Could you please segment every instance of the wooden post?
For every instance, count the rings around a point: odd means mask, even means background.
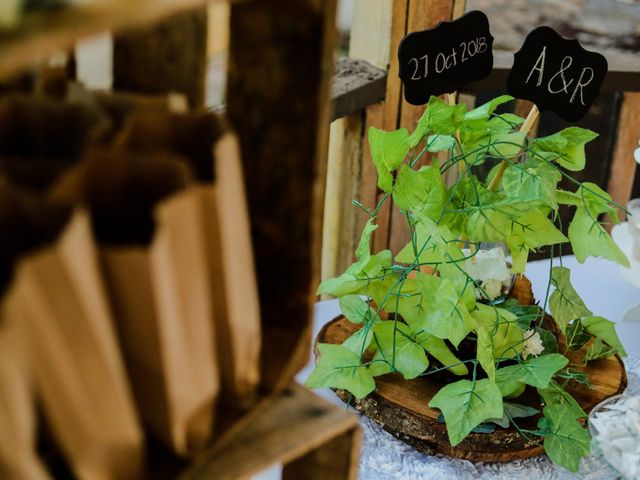
[[[326,161],[330,113],[329,84],[332,68],[335,31],[335,0],[251,0],[231,5],[228,93],[228,116],[240,140],[247,189],[261,305],[263,339],[261,356],[263,388],[270,391],[282,389],[308,361],[311,338],[312,309],[319,278],[322,214],[326,176]]]
[[[613,200],[625,207],[631,196],[637,167],[634,157],[634,151],[638,146],[638,141],[640,137],[640,131],[637,127],[640,116],[640,92],[625,92],[622,97],[618,124],[617,135],[614,146],[613,155],[607,189]],[[626,216],[624,212],[620,212],[622,222]]]
[[[443,21],[450,21],[453,17],[455,8],[456,12],[464,11],[465,1],[457,0],[410,0],[407,13],[407,26],[403,35],[412,32],[432,28]],[[389,241],[389,247],[395,255],[410,241],[410,233],[405,216],[396,206],[392,206]],[[412,132],[424,110],[424,106],[415,106],[403,101],[400,104],[398,128],[403,127]],[[426,162],[429,163],[429,158],[425,158]],[[396,77],[397,82],[401,81]]]
[[[204,102],[207,48],[207,10],[202,8],[179,14],[151,27],[133,29],[114,37],[113,56],[113,89],[118,90],[154,94],[164,94],[177,91],[186,95],[192,107],[202,106]]]

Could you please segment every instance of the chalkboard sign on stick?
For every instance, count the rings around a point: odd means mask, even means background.
[[[490,32],[488,17],[480,11],[472,11],[454,21],[441,23],[433,29],[410,33],[401,41],[398,53],[399,63],[399,75],[403,82],[405,99],[414,106],[428,103],[430,96],[453,92],[470,82],[479,80],[487,76],[493,68],[493,54],[492,50],[493,38]]]
[[[551,28],[544,26],[535,29],[529,34],[520,50],[515,53],[514,64],[508,78],[507,89],[512,96],[534,102],[540,111],[552,110],[566,121],[578,121],[585,115],[597,97],[607,72],[608,65],[604,55],[586,50],[574,39],[565,39]]]

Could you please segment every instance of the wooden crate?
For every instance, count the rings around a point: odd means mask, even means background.
[[[313,306],[320,269],[321,235],[326,173],[326,161],[331,110],[329,90],[333,62],[336,0],[231,0],[228,13],[230,41],[227,116],[239,139],[243,158],[261,306],[263,344],[261,361],[262,397],[255,408],[227,432],[184,473],[182,478],[244,478],[276,462],[285,463],[284,479],[356,478],[360,439],[356,417],[326,403],[292,382],[295,374],[309,361]],[[0,34],[0,79],[5,79],[33,67],[57,51],[70,49],[80,39],[109,30],[115,35],[114,79],[116,87],[138,93],[162,94],[173,90],[186,93],[192,106],[202,106],[206,55],[206,23],[202,18],[209,2],[202,0],[98,0],[87,5],[31,16],[16,31]],[[180,48],[189,48],[188,55],[179,55]],[[173,464],[164,473],[181,470]]]

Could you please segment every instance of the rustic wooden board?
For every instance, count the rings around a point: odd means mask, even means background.
[[[608,192],[616,202],[624,206],[630,200],[636,174],[637,165],[634,158],[634,151],[638,146],[638,135],[637,122],[640,115],[640,92],[625,92],[622,96],[622,102],[619,117],[617,136],[615,140],[610,176],[607,188]],[[626,217],[625,212],[619,212],[622,220]]]
[[[330,117],[329,84],[333,61],[333,42],[335,34],[335,1],[304,0],[252,1],[231,5],[227,115],[240,141],[249,207],[261,308],[263,338],[261,380],[265,392],[275,392],[287,386],[292,378],[308,361],[312,313],[319,274],[329,121]]]
[[[222,445],[216,444],[202,454],[180,478],[184,480],[211,479],[230,480],[249,478],[275,463],[284,464],[283,478],[300,480],[333,479],[356,480],[361,434],[356,416],[330,404],[299,385],[294,384],[264,404],[259,415],[255,416]]]
[[[28,16],[15,31],[3,32],[0,36],[0,77],[5,78],[33,64],[44,60],[57,51],[69,49],[80,39],[108,30],[119,31],[125,28],[139,26],[162,20],[174,14],[205,5],[210,2],[219,0],[97,0],[85,5],[56,10]],[[231,0],[237,2],[243,0]]]
[[[374,103],[384,100],[387,77],[386,71],[375,67],[366,61],[344,57],[337,60],[332,80],[331,95],[333,103],[333,111],[332,120],[344,117],[359,112]]]
[[[177,92],[185,94],[189,100],[190,107],[201,107],[204,103],[206,70],[207,66],[206,54],[207,44],[207,9],[203,7],[175,15],[164,21],[151,26],[127,30],[114,36],[113,45],[113,89],[148,94],[166,94]]]

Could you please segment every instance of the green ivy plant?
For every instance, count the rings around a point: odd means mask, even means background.
[[[465,104],[452,105],[432,96],[413,133],[403,129],[388,132],[373,128],[368,131],[371,155],[378,173],[378,187],[386,193],[372,210],[354,201],[369,217],[355,253],[356,261],[339,277],[323,281],[317,293],[337,296],[344,316],[361,328],[341,345],[318,344],[318,364],[306,383],[308,387],[345,389],[360,400],[376,389],[375,377],[393,372],[411,380],[447,370],[454,377],[428,403],[442,412],[452,447],[459,444],[471,431],[488,431],[497,426],[513,426],[529,440],[537,438],[553,462],[577,472],[581,458],[589,453],[590,437],[584,426],[585,412],[565,389],[569,382],[590,383],[587,376],[570,363],[567,350],[586,350],[582,363],[625,353],[611,321],[592,314],[571,285],[569,268],[554,264],[554,252],[561,253],[561,244],[569,242],[580,263],[589,256],[602,257],[628,266],[628,260],[610,237],[599,219],[605,213],[616,221],[618,205],[596,184],[578,182],[569,173],[585,168],[585,144],[597,137],[597,133],[574,126],[543,138],[531,139],[520,128],[524,119],[510,113],[496,114],[496,108],[514,98],[501,96],[468,112]],[[504,296],[491,301],[481,284],[464,271],[464,262],[474,255],[482,242],[500,242],[510,248],[513,274],[523,274],[529,253],[545,246],[551,249],[550,279],[542,307],[520,305]],[[392,201],[406,217],[411,241],[394,257],[389,250],[373,253],[370,247],[377,214],[385,201]],[[535,430],[522,428],[516,419],[541,413],[537,410],[513,402],[530,385],[540,394],[542,414]],[[537,356],[522,354],[526,342],[537,333],[545,349]],[[562,233],[559,206],[576,207],[566,236]],[[444,162],[417,167],[425,153],[449,152]],[[475,358],[461,360],[459,348],[463,341],[475,343]],[[576,187],[573,192],[557,188],[563,177]],[[550,310],[557,329],[543,322],[546,309]],[[457,179],[448,187],[443,177],[457,170]],[[567,337],[559,349],[556,331]]]

